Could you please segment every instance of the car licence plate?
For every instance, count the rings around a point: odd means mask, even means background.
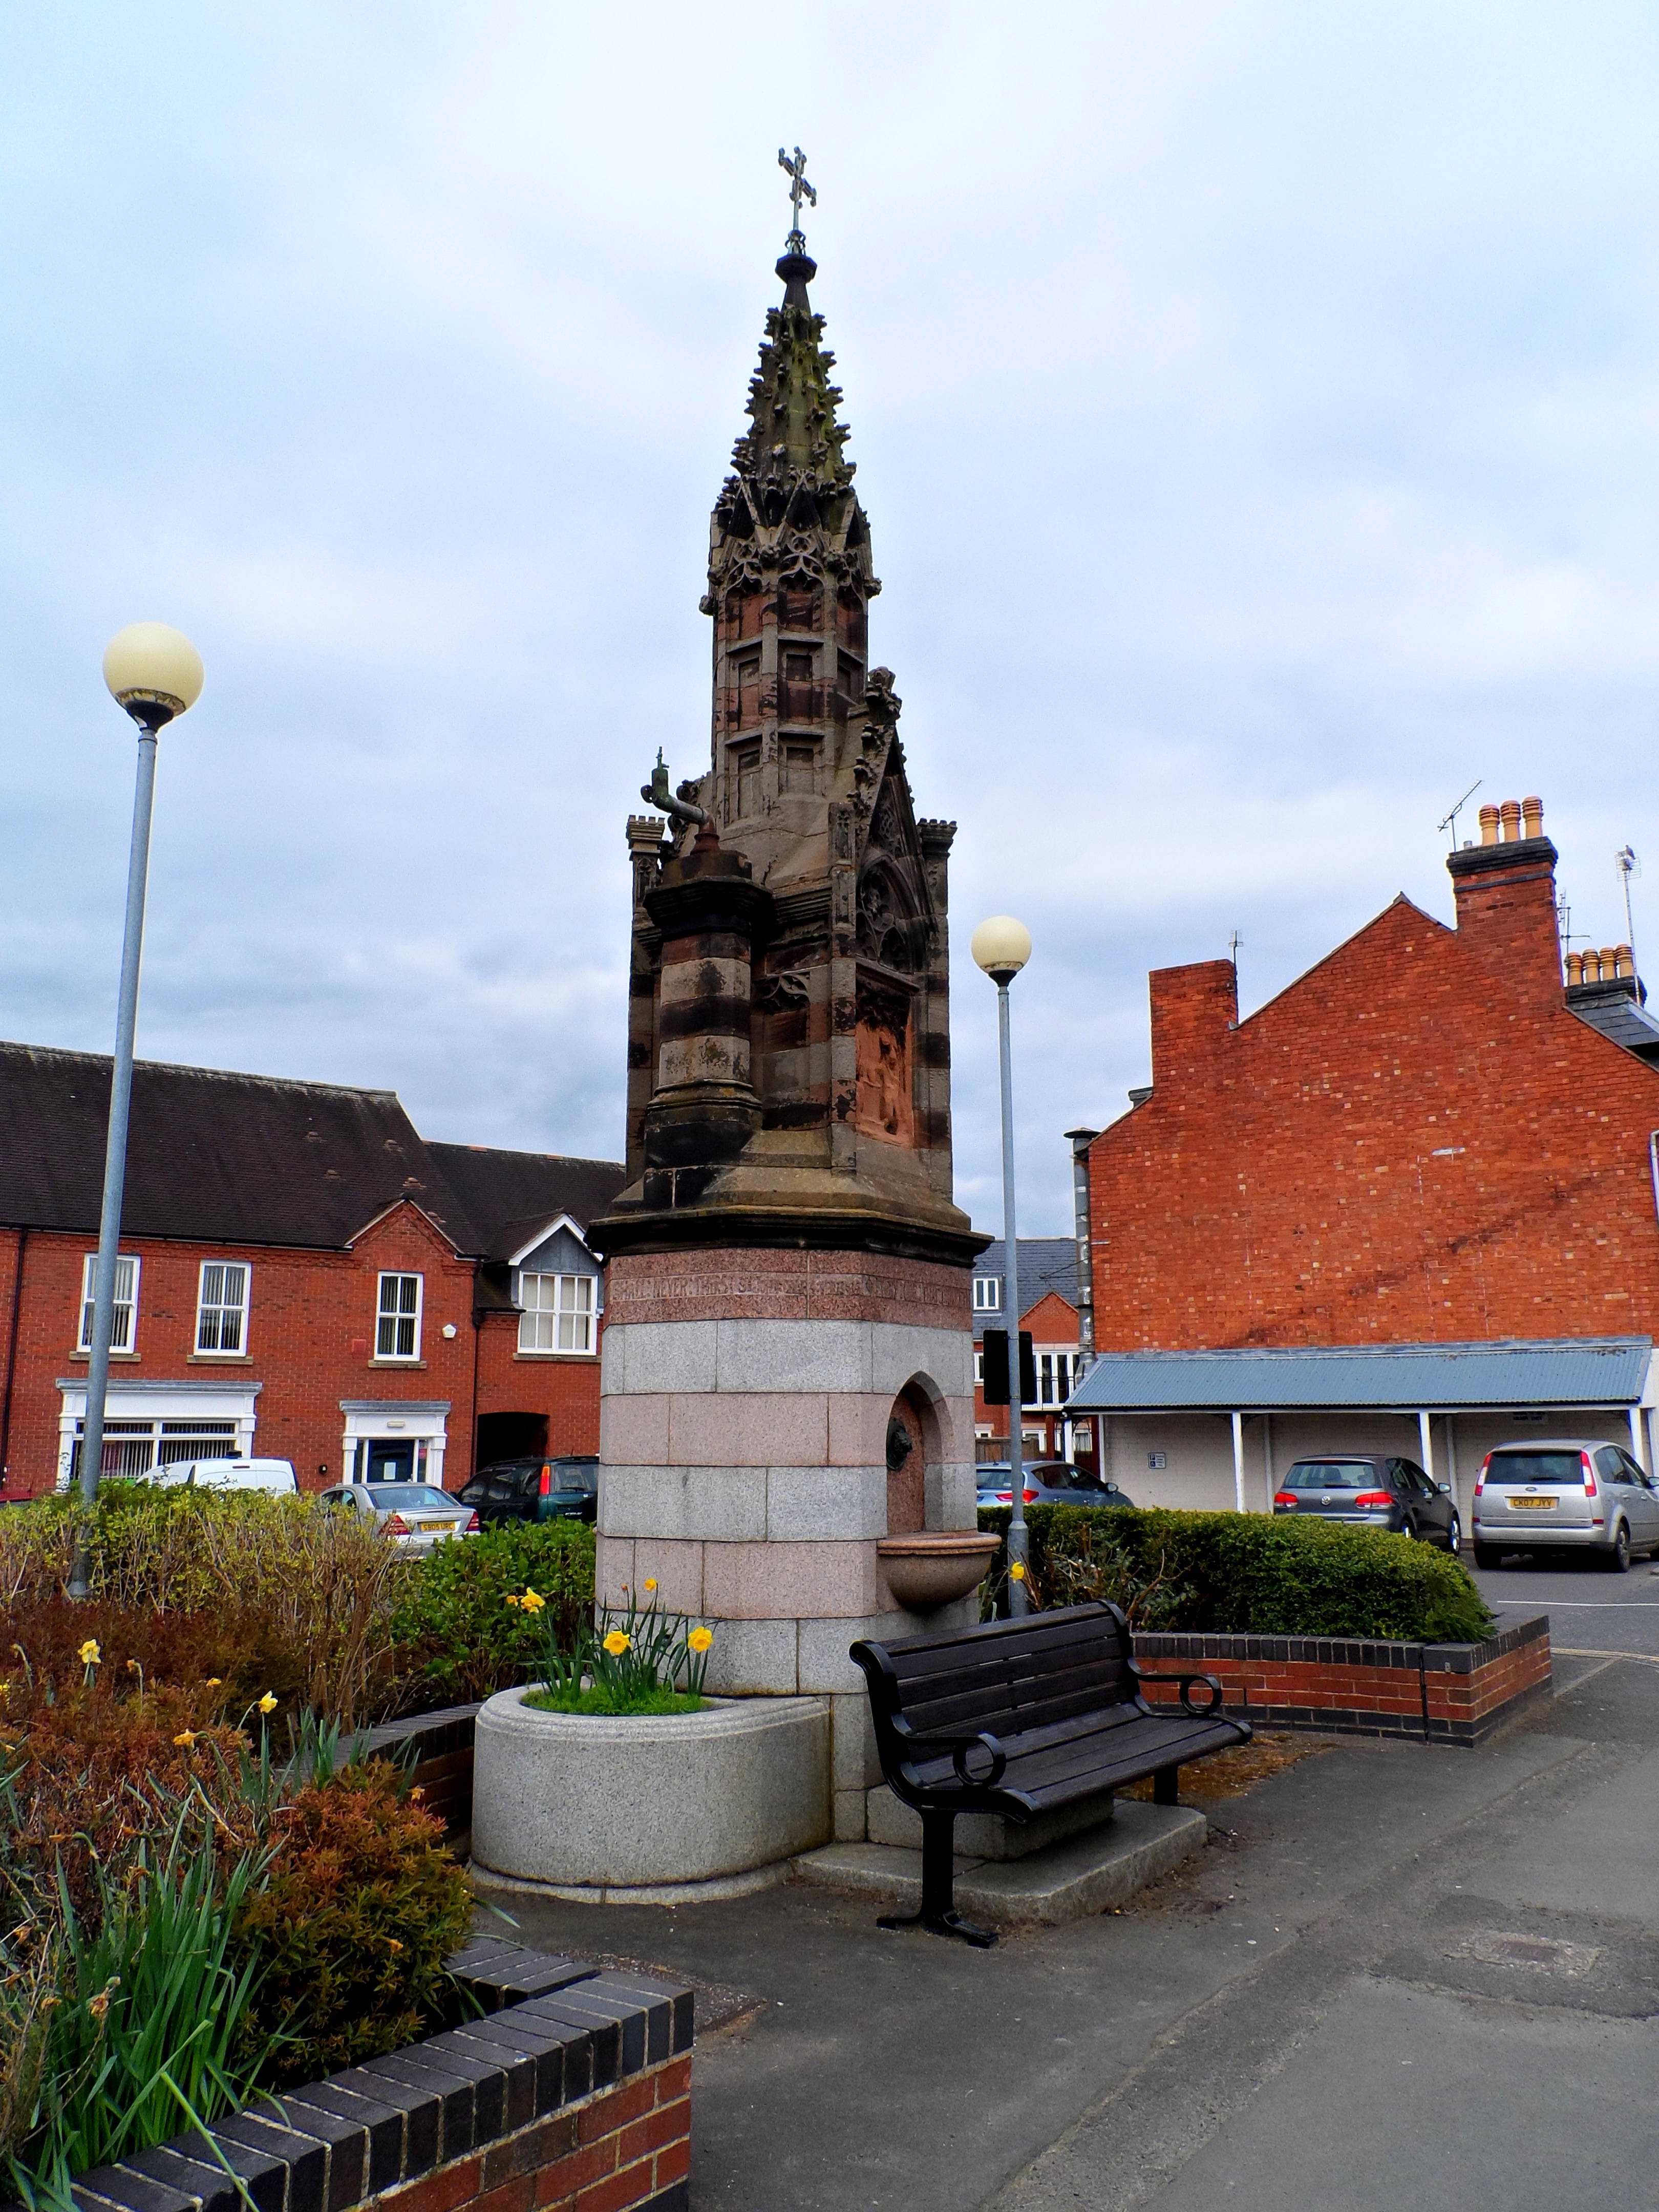
[[[421,1521],[417,1525],[420,1531],[423,1533],[445,1531],[453,1525],[448,1520],[440,1519]]]
[[[1559,1500],[1553,1497],[1511,1497],[1508,1502],[1512,1510],[1555,1510]]]

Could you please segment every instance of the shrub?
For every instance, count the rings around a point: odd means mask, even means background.
[[[391,1625],[393,1611],[418,1574],[420,1562],[383,1540],[362,1516],[331,1512],[313,1498],[112,1483],[103,1487],[91,1526],[92,1585],[95,1598],[125,1613],[210,1613],[225,1628],[233,1688],[256,1695],[262,1687],[350,1723],[378,1718],[400,1703]],[[37,1501],[0,1515],[0,1598],[9,1622],[61,1596],[87,1511],[76,1496]]]
[[[33,2104],[9,2166],[9,2178],[26,2203],[46,2212],[74,2212],[71,2177],[143,2150],[191,2125],[204,2125],[240,2106],[252,2094],[267,2051],[243,2035],[249,2000],[261,1968],[256,1957],[232,1963],[232,1929],[241,1905],[262,1871],[262,1853],[245,1849],[222,1868],[212,1835],[196,1834],[182,1809],[164,1846],[147,1837],[125,1876],[118,1881],[102,1866],[95,1867],[96,1910],[85,1917],[60,1885],[60,1982],[50,2014]]]
[[[1151,1592],[1157,1603],[1137,1625],[1201,1632],[1383,1638],[1431,1642],[1480,1641],[1492,1632],[1492,1619],[1462,1563],[1435,1547],[1383,1533],[1307,1517],[1036,1505],[1028,1511],[1030,1586],[1037,1604],[1069,1603],[1085,1595],[1117,1597],[1116,1590]],[[979,1526],[1006,1536],[1010,1510],[996,1506],[980,1510]]]
[[[542,1662],[550,1629],[562,1650],[573,1650],[591,1622],[594,1595],[595,1536],[592,1528],[576,1522],[500,1524],[464,1541],[440,1545],[421,1562],[417,1578],[392,1619],[392,1632],[404,1646],[405,1661],[445,1702],[467,1702],[520,1682]],[[540,1617],[506,1604],[530,1586],[547,1602]]]
[[[148,1840],[169,1832],[185,1807],[191,1832],[207,1839],[216,1830],[251,1843],[256,1824],[241,1801],[240,1777],[246,1741],[235,1729],[204,1720],[201,1707],[214,1698],[164,1688],[139,1698],[118,1698],[101,1681],[60,1687],[48,1680],[13,1675],[0,1702],[0,1754],[8,1761],[9,1778],[0,1814],[0,1869],[9,1887],[51,1909],[60,1872],[72,1905],[88,1927],[96,1929],[100,1875],[117,1875],[143,1851]]]
[[[442,1825],[399,1790],[398,1776],[384,1761],[343,1768],[324,1786],[307,1785],[276,1818],[276,1846],[265,1887],[243,1902],[235,1932],[243,1955],[260,1960],[263,1976],[241,2029],[243,2053],[255,2052],[282,2035],[264,2076],[275,2087],[313,2080],[413,2042],[441,2024],[455,1991],[444,1961],[467,1937],[472,1904],[465,1873],[441,1849]]]

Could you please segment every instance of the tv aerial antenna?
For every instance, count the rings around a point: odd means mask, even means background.
[[[1628,843],[1615,854],[1615,864],[1621,876],[1623,896],[1626,916],[1626,942],[1632,947],[1632,966],[1634,966],[1634,936],[1632,908],[1631,882],[1633,875],[1640,872],[1640,860]]]
[[[1483,779],[1478,779],[1452,807],[1448,815],[1437,825],[1437,830],[1443,833],[1449,830],[1451,833],[1453,849],[1456,848],[1455,822],[1458,815],[1476,790],[1480,788]]]

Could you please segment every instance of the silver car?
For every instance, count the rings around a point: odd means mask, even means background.
[[[1498,1448],[1486,1455],[1475,1486],[1473,1505],[1474,1554],[1477,1567],[1498,1568],[1507,1552],[1579,1552],[1613,1571],[1625,1572],[1634,1553],[1659,1553],[1659,1491],[1627,1450],[1599,1438],[1534,1439]]]
[[[437,1544],[479,1532],[478,1512],[458,1498],[432,1486],[414,1483],[376,1482],[336,1486],[322,1493],[322,1503],[329,1507],[354,1511],[372,1519],[380,1534],[403,1549],[428,1553]]]

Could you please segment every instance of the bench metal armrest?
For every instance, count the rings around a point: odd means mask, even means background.
[[[994,1736],[982,1730],[969,1736],[926,1736],[915,1734],[901,1722],[896,1729],[908,1758],[950,1755],[957,1778],[965,1787],[993,1788],[1000,1782],[1006,1766],[1006,1753]],[[969,1772],[965,1763],[968,1754],[976,1747],[988,1751],[993,1763],[989,1774],[976,1776]]]
[[[1224,1696],[1223,1686],[1215,1676],[1197,1671],[1178,1674],[1155,1673],[1145,1669],[1132,1657],[1128,1662],[1131,1673],[1136,1682],[1179,1685],[1181,1705],[1185,1711],[1195,1718],[1220,1714]],[[1212,1692],[1209,1703],[1202,1708],[1194,1705],[1188,1695],[1189,1686],[1195,1682],[1204,1683]]]

